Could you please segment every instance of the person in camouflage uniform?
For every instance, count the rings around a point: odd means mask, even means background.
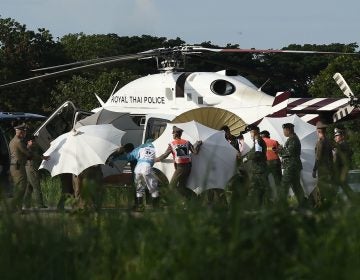
[[[353,199],[353,192],[349,185],[347,184],[347,180],[348,172],[351,168],[352,158],[353,152],[350,146],[346,140],[345,129],[335,128],[334,133],[335,141],[336,143],[334,149],[334,154],[333,158],[334,162],[334,179],[336,185],[341,187],[345,194],[349,199]]]
[[[12,180],[14,187],[14,197],[11,206],[12,210],[21,210],[23,200],[26,189],[27,179],[25,167],[27,160],[31,158],[32,154],[31,153],[24,142],[24,139],[26,135],[26,130],[27,128],[25,124],[22,124],[15,127],[15,135],[9,144],[10,156],[10,172]]]
[[[332,146],[330,142],[326,136],[326,129],[327,125],[319,121],[316,125],[318,137],[318,140],[315,147],[315,163],[313,168],[312,177],[317,179],[317,183],[314,191],[319,194],[315,196],[316,206],[323,203],[332,201],[336,195],[336,191],[332,184],[332,171],[333,161]],[[316,197],[319,195],[321,197]]]
[[[266,153],[267,149],[266,144],[260,136],[260,129],[256,126],[248,126],[247,130],[250,131],[251,137],[253,139],[254,145],[243,160],[251,162],[248,171],[250,180],[248,194],[248,200],[252,207],[256,207],[263,206],[268,202],[269,194],[270,190],[267,178],[267,172]]]
[[[298,137],[294,131],[294,125],[291,123],[286,123],[282,125],[284,135],[289,138],[285,141],[284,147],[280,146],[278,152],[282,159],[283,175],[281,181],[281,188],[279,194],[279,198],[281,202],[287,204],[287,199],[289,191],[289,187],[291,187],[297,199],[300,206],[304,206],[306,202],[305,198],[305,194],[300,182],[300,174],[302,169],[302,165],[300,157],[301,151],[301,143]]]

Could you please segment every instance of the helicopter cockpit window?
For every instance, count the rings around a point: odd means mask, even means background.
[[[235,86],[231,83],[229,81],[223,80],[217,80],[213,82],[212,82],[211,86],[210,84],[211,91],[218,95],[225,96],[225,95],[229,95],[235,92]]]

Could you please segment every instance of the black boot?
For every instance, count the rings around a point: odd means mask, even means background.
[[[143,212],[145,209],[143,202],[143,198],[141,197],[136,197],[134,211],[141,212]]]
[[[152,206],[154,210],[156,210],[160,209],[160,197],[152,197]]]

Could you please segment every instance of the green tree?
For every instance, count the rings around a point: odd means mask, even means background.
[[[294,92],[293,97],[309,97],[309,89],[312,85],[317,75],[331,62],[338,57],[338,55],[322,54],[290,54],[283,53],[279,54],[265,54],[258,57],[262,62],[261,64],[262,70],[268,74],[268,77],[273,81],[268,85],[269,92],[275,92],[293,89]],[[348,52],[353,53],[358,46],[356,43],[344,44],[335,43],[328,45],[320,45],[306,44],[302,46],[300,45],[292,44],[282,49],[286,50],[313,51],[342,52]]]
[[[103,66],[94,69],[76,72],[70,79],[64,77],[51,94],[52,103],[58,106],[67,100],[71,100],[80,108],[86,110],[91,110],[99,105],[94,95],[96,92],[103,100],[107,100],[115,85],[118,81],[120,87],[141,76],[157,72],[155,60],[139,60],[123,61],[111,65]],[[120,37],[116,34],[98,35],[87,35],[83,33],[77,34],[69,34],[62,37],[60,41],[66,54],[68,62],[81,61],[127,54],[132,54],[152,49],[163,47],[171,47],[185,42],[179,38],[168,40],[163,37],[153,37],[148,35],[128,37]]]
[[[52,37],[48,30],[38,28],[38,32],[27,30],[26,25],[23,25],[10,18],[4,19],[0,17],[0,80],[1,84],[18,80],[33,76],[29,70],[41,67],[47,63],[58,63],[61,59],[61,46],[56,42],[54,42]],[[33,83],[6,88],[1,90],[1,110],[21,111],[44,112],[48,103],[51,83],[39,81]]]
[[[355,96],[360,97],[360,60],[359,56],[339,56],[334,60],[324,69],[319,73],[309,91],[313,97],[333,97],[346,98],[338,86],[333,79],[333,75],[337,72],[341,73],[355,95]],[[344,126],[348,131],[348,137],[354,151],[354,155],[353,159],[355,167],[360,168],[360,121],[358,118],[350,121],[342,120],[340,125]]]
[[[360,92],[360,82],[359,78],[360,74],[360,56],[339,56],[330,63],[327,67],[323,69],[315,79],[313,84],[309,90],[310,94],[315,97],[345,97],[333,79],[333,75],[337,72],[341,73],[355,94]]]
[[[62,81],[58,83],[56,87],[51,93],[51,100],[54,107],[58,107],[67,100],[71,100],[78,108],[89,111],[100,106],[94,94],[97,94],[104,102],[108,99],[118,81],[118,89],[134,79],[140,77],[127,70],[123,72],[117,69],[114,69],[109,72],[99,72],[96,78],[92,77],[91,78],[82,76],[74,75],[72,77],[69,81]]]

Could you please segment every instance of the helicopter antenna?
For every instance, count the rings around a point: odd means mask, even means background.
[[[258,91],[262,91],[262,89],[270,80],[270,78],[268,78],[258,89]]]
[[[110,97],[114,95],[112,94],[114,94],[119,83],[119,81],[117,81],[117,82],[110,96]]]
[[[98,102],[100,103],[101,107],[104,107],[104,103],[105,104],[103,100],[95,93],[94,92],[96,99],[97,97]]]

